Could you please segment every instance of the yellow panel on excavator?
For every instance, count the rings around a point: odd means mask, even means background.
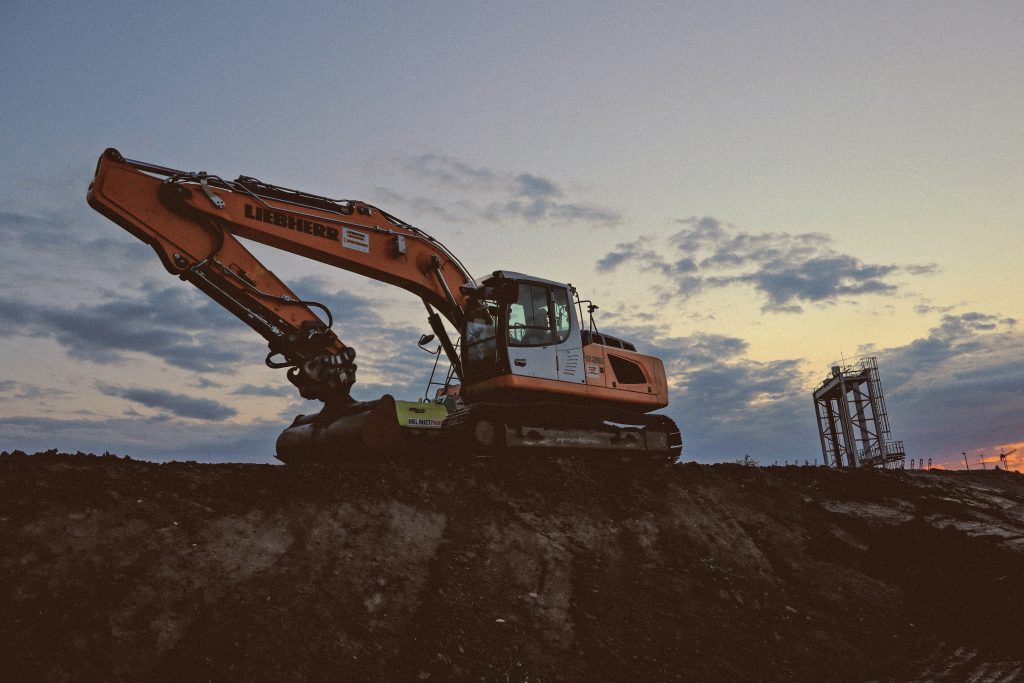
[[[449,413],[443,404],[396,400],[395,403],[398,422],[400,426],[418,430],[440,430],[444,419]]]

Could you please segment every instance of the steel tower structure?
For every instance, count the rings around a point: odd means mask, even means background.
[[[813,392],[813,396],[824,462],[827,466],[852,468],[863,467],[902,468],[905,458],[903,441],[892,441],[876,357],[869,357],[847,366],[833,366],[830,373]]]

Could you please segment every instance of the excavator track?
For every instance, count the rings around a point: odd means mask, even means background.
[[[636,460],[668,464],[677,462],[682,452],[681,432],[675,422],[667,416],[639,414],[625,411],[605,411],[598,419],[584,409],[574,409],[563,404],[551,403],[518,404],[478,403],[455,412],[446,418],[443,428],[450,441],[461,451],[485,457],[503,457],[529,455],[577,455],[595,458],[624,457]]]

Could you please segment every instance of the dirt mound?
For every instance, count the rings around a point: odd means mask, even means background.
[[[683,465],[662,469],[561,460],[359,463],[331,471],[255,465],[153,464],[114,457],[50,454],[0,456],[0,679],[172,678],[177,679],[604,680],[956,680],[981,672],[986,681],[1024,672],[1024,476],[1006,473],[921,473]]]

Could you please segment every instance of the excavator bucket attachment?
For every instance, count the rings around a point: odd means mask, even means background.
[[[388,394],[377,400],[355,404],[333,411],[328,416],[325,411],[315,416],[300,416],[279,436],[276,446],[276,458],[287,464],[299,464],[317,462],[328,463],[362,459],[366,457],[380,457],[396,452],[405,442],[405,431],[398,421],[395,400]]]

